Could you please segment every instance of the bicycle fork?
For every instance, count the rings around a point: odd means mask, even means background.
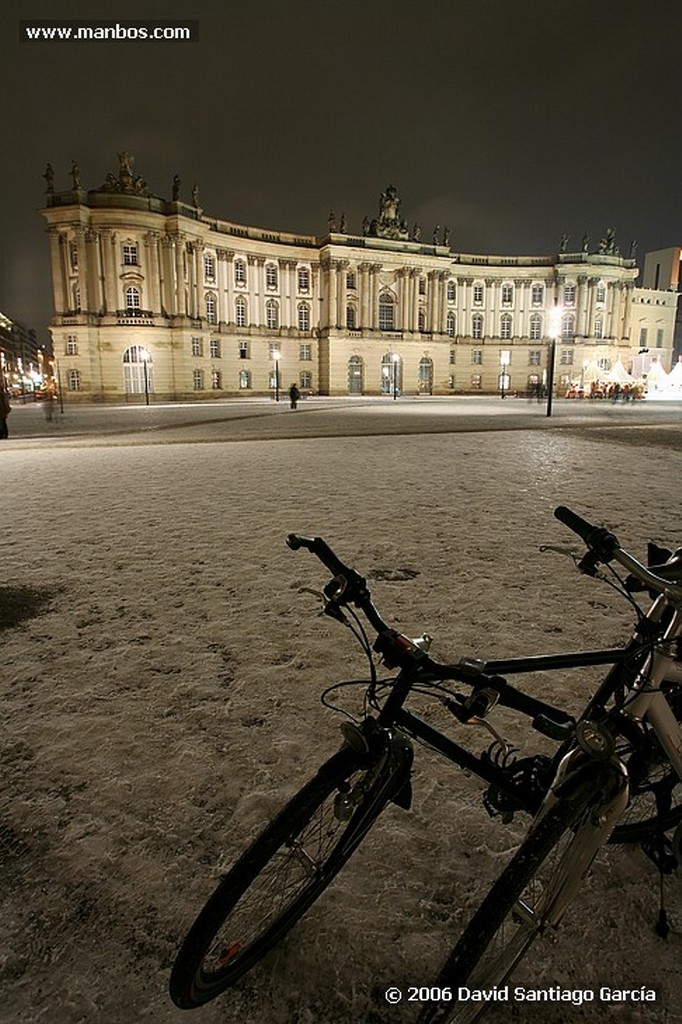
[[[610,734],[594,723],[583,721],[578,726],[576,733],[577,745],[566,754],[559,764],[555,778],[534,821],[533,827],[554,807],[561,801],[576,801],[576,822],[572,827],[574,834],[563,854],[536,908],[537,919],[543,929],[556,927],[575,897],[598,851],[606,842],[628,804],[629,790],[627,768],[613,752],[613,741]]]

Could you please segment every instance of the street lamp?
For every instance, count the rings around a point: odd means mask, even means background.
[[[151,359],[150,353],[146,348],[142,347],[141,350],[141,356],[143,365],[145,392],[145,402],[146,406],[149,406],[149,386],[148,363]]]
[[[275,380],[275,399],[278,403],[280,399],[280,386],[279,363],[281,356],[279,349],[274,349],[272,355],[274,362],[274,366],[275,370],[274,374]]]
[[[510,379],[508,371],[508,368],[510,364],[511,354],[509,350],[504,350],[500,352],[500,364],[501,370],[499,380],[501,395],[502,400],[506,397],[506,393],[509,387]]]
[[[394,352],[391,355],[392,366],[393,370],[393,399],[397,401],[398,379],[398,364],[400,357],[398,353]]]
[[[562,308],[556,303],[550,318],[548,366],[547,416],[551,417],[552,413],[552,403],[553,397],[556,351],[556,343],[560,332],[562,312]]]

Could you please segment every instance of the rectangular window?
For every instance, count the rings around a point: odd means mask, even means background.
[[[246,284],[246,265],[243,260],[235,260],[234,265],[234,269],[235,283],[241,285]]]
[[[601,284],[597,286],[596,293],[596,301],[601,303],[605,302],[606,293],[605,286]]]
[[[575,305],[576,290],[576,286],[573,284],[566,284],[564,287],[564,306],[571,306]]]
[[[270,289],[275,289],[277,286],[277,269],[273,264],[268,264],[265,269],[266,279],[266,287]]]
[[[483,359],[483,353],[482,349],[473,349],[472,352],[472,364],[477,365],[482,365]]]
[[[662,348],[664,344],[664,330],[659,328],[656,332],[656,348]]]
[[[513,301],[513,286],[510,284],[503,284],[501,292],[501,297],[503,305],[511,305]]]
[[[310,273],[307,267],[300,267],[298,270],[298,288],[299,292],[308,292],[310,288]]]
[[[543,305],[544,299],[544,285],[536,283],[532,285],[531,294],[531,302],[533,306],[539,306]]]
[[[78,349],[77,336],[72,334],[67,336],[66,342],[65,353],[68,355],[78,355]]]
[[[203,343],[201,337],[193,337],[191,340],[191,354],[195,357],[199,357],[203,355]]]
[[[250,359],[249,341],[239,341],[239,359]]]
[[[529,365],[536,366],[540,365],[541,361],[541,350],[529,350]]]
[[[138,248],[136,244],[128,243],[124,243],[122,246],[122,257],[124,265],[138,265]]]
[[[308,361],[312,359],[312,348],[310,344],[301,344],[299,347],[299,360],[304,361]]]
[[[216,339],[210,339],[210,356],[213,358],[220,358],[221,354],[221,349],[220,340]]]
[[[307,390],[312,388],[312,373],[307,370],[300,372],[300,380],[301,388],[307,389]]]
[[[204,372],[200,369],[195,369],[193,372],[193,390],[203,390],[204,386]]]
[[[78,248],[75,242],[71,241],[69,244],[69,251],[70,265],[72,270],[77,270],[78,266]]]
[[[648,328],[642,327],[640,329],[639,342],[640,348],[647,348]]]
[[[239,374],[239,386],[240,390],[247,389],[251,388],[251,376],[250,371],[246,370],[242,370]]]
[[[277,342],[269,342],[268,348],[269,350],[269,357],[271,360],[275,358],[276,355],[279,355],[280,350]]]
[[[346,278],[346,285],[347,289],[352,290],[356,290],[356,276],[354,271],[348,271]]]
[[[560,356],[560,361],[561,365],[573,365],[574,359],[574,349],[562,349]]]
[[[484,293],[484,288],[482,284],[475,284],[473,288],[473,303],[479,305],[483,303]]]
[[[211,254],[205,254],[204,259],[204,267],[205,279],[208,281],[215,281],[215,257]]]

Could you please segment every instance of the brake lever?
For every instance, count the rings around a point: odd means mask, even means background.
[[[552,551],[570,557],[574,562],[578,562],[578,549],[575,547],[564,546],[551,544],[544,544],[539,546],[539,551],[543,553],[547,551]]]

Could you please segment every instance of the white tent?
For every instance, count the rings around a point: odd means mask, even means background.
[[[609,382],[622,384],[627,383],[633,383],[634,379],[626,370],[621,360],[618,359],[604,379]]]
[[[682,361],[678,361],[672,369],[668,376],[667,383],[667,387],[682,388]]]
[[[668,375],[661,365],[658,361],[652,361],[647,374],[646,383],[648,389],[663,389],[666,385]]]

